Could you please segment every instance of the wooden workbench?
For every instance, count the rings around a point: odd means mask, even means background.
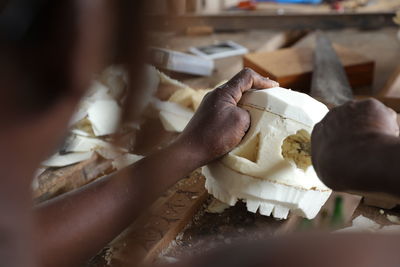
[[[226,210],[222,213],[213,214],[204,212],[210,199],[203,186],[204,178],[198,171],[187,177],[174,187],[154,205],[151,211],[134,224],[108,247],[90,262],[88,266],[132,266],[142,260],[152,261],[156,259],[169,261],[188,254],[203,253],[221,244],[230,244],[243,237],[255,240],[269,236],[307,229],[314,229],[315,224],[326,229],[328,224],[334,228],[346,226],[354,214],[362,214],[375,219],[384,224],[388,222],[377,208],[366,207],[362,204],[358,207],[358,199],[348,195],[341,195],[345,205],[346,212],[340,223],[332,226],[332,220],[326,215],[333,212],[332,204],[338,196],[333,196],[330,203],[319,217],[317,222],[312,222],[295,217],[291,217],[286,221],[278,221],[272,218],[250,213],[246,209],[241,203]],[[363,32],[355,30],[334,31],[326,32],[332,41],[358,51],[376,61],[375,80],[369,92],[375,92],[382,88],[391,73],[397,67],[400,53],[400,43],[396,38],[396,29],[384,29],[379,31],[369,31]],[[159,34],[152,36],[151,41],[153,45],[164,47],[180,51],[187,51],[188,47],[208,44],[224,40],[232,40],[243,45],[253,52],[259,50],[271,38],[279,32],[258,30],[245,32],[212,34],[207,36],[179,36],[172,34]],[[240,56],[216,60],[216,69],[213,75],[209,77],[198,77],[183,75],[175,75],[176,78],[194,88],[210,88],[221,82],[230,78],[242,68],[242,61]],[[320,223],[325,220],[329,223]],[[178,234],[177,230],[183,231]]]

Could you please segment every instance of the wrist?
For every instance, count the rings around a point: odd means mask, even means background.
[[[179,139],[177,139],[164,148],[142,159],[134,164],[131,169],[133,173],[128,177],[133,177],[132,181],[136,181],[132,185],[136,188],[138,183],[147,190],[142,190],[146,195],[141,197],[148,200],[158,196],[171,186],[181,179],[185,177],[198,168],[202,166],[201,157],[190,148],[186,143]],[[146,176],[146,180],[142,178]]]
[[[186,165],[192,169],[194,169],[192,171],[203,166],[204,165],[208,162],[208,157],[206,152],[203,147],[199,147],[196,142],[190,138],[186,138],[185,136],[181,135],[170,145],[170,149],[176,150],[179,154],[184,156],[183,159],[184,160]]]

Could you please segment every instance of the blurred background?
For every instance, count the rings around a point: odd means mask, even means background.
[[[41,164],[33,184],[34,197],[38,203],[75,189],[127,167],[143,157],[166,146],[179,135],[193,115],[205,94],[229,79],[244,67],[252,68],[261,74],[279,82],[282,87],[309,93],[312,86],[312,76],[321,66],[314,56],[320,47],[316,45],[317,34],[322,34],[329,40],[345,73],[355,98],[376,97],[400,113],[400,12],[400,0],[289,0],[267,1],[207,0],[146,0],[142,19],[130,19],[121,15],[118,36],[114,38],[120,42],[112,48],[119,57],[117,62],[107,62],[107,66],[93,75],[92,82],[71,120],[64,142],[52,156]],[[382,203],[356,195],[334,192],[317,217],[313,221],[291,215],[287,220],[278,220],[255,213],[248,212],[243,202],[231,207],[214,199],[204,188],[204,177],[198,169],[175,185],[123,233],[95,257],[87,266],[133,266],[139,262],[176,261],[182,256],[205,252],[219,245],[240,242],[241,238],[257,240],[281,234],[318,229],[332,231],[346,227],[361,225],[368,231],[378,225],[396,225],[400,223],[398,203]],[[140,61],[129,69],[124,65],[131,50],[140,51],[141,32],[124,32],[124,26],[142,30],[147,44],[145,67]],[[141,92],[139,109],[134,119],[120,122],[124,106],[135,100],[128,97],[131,88]],[[143,70],[141,83],[129,79],[129,72]],[[364,217],[374,220],[365,222]],[[124,14],[129,16],[131,9]],[[320,100],[329,102],[329,98]]]

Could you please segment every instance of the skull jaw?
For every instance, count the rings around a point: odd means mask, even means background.
[[[280,183],[275,181],[258,179],[234,171],[220,162],[216,162],[207,166],[203,167],[203,173],[206,178],[206,188],[208,192],[221,201],[232,206],[240,199],[245,200],[248,211],[255,213],[259,211],[261,215],[272,216],[278,219],[287,219],[289,212],[310,219],[314,218],[329,197],[332,191],[324,187],[316,187],[311,189]]]

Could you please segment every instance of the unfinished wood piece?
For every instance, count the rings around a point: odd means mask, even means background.
[[[76,189],[104,175],[111,173],[113,169],[111,160],[107,160],[103,158],[96,153],[95,152],[93,157],[85,161],[73,165],[60,168],[49,168],[38,177],[38,187],[34,190],[33,195],[35,202],[42,202],[63,193]]]
[[[176,237],[191,221],[206,199],[208,195],[204,187],[205,178],[198,172],[194,172],[187,178],[178,183],[170,197],[165,201],[153,206],[149,213],[145,214],[115,240],[110,245],[111,256],[109,258],[110,266],[136,266],[140,263],[152,263],[164,249],[166,249],[169,245]]]
[[[244,56],[243,61],[244,66],[252,68],[263,76],[266,76],[279,82],[280,86],[306,92],[309,92],[313,67],[313,48],[301,47],[299,48],[293,48],[281,49],[273,52],[261,53],[251,53]],[[333,44],[333,46],[340,59],[341,62],[344,67],[351,86],[354,88],[362,86],[371,85],[373,81],[374,63],[373,61],[357,53],[352,50],[342,46]]]
[[[394,72],[389,79],[382,90],[380,91],[378,95],[380,96],[391,97],[400,97],[400,65]]]

